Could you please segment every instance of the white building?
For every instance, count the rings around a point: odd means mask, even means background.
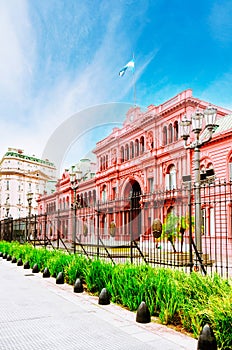
[[[25,155],[21,149],[8,148],[8,150],[2,158],[0,162],[0,219],[8,217],[18,218],[27,216],[29,211],[28,192],[32,198],[30,210],[32,214],[37,214],[37,199],[40,194],[44,194],[47,190],[48,185],[50,186],[52,182],[56,183],[56,169],[53,163],[46,160],[39,159],[34,156]]]

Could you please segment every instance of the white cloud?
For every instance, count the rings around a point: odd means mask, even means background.
[[[1,48],[0,63],[0,88],[1,104],[5,102],[10,102],[19,105],[24,97],[24,90],[26,85],[29,80],[32,68],[31,63],[33,60],[33,40],[31,34],[32,32],[29,21],[26,1],[16,0],[14,1],[0,2],[0,44]]]
[[[55,129],[64,121],[76,112],[93,105],[122,100],[131,88],[131,79],[121,79],[118,75],[119,70],[132,53],[132,47],[138,33],[135,32],[133,38],[127,37],[126,31],[121,30],[124,7],[119,5],[114,9],[109,6],[101,6],[99,12],[102,17],[101,29],[98,34],[94,32],[90,37],[91,26],[98,27],[93,19],[84,21],[88,14],[84,4],[79,3],[79,10],[74,27],[70,24],[70,32],[64,33],[64,37],[59,37],[59,23],[55,23],[54,17],[46,18],[48,12],[52,15],[52,7],[48,4],[38,13],[39,4],[33,14],[33,4],[24,0],[10,0],[6,2],[0,2],[0,39],[1,49],[3,53],[0,57],[0,92],[3,97],[0,101],[0,110],[2,118],[0,129],[8,131],[0,137],[0,149],[4,152],[8,146],[13,147],[24,148],[26,152],[40,156],[47,141]],[[136,74],[140,76],[153,57],[141,58],[141,67]],[[75,39],[77,50],[71,66],[68,61]],[[70,42],[66,41],[73,36]],[[63,40],[63,46],[59,43]],[[90,51],[94,46],[94,52]],[[52,1],[51,6],[55,6]],[[59,20],[63,20],[62,15]]]

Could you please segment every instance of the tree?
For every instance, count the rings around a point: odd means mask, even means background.
[[[171,212],[172,213],[167,214],[166,218],[164,220],[162,227],[162,237],[165,237],[171,244],[174,251],[174,253],[176,253],[176,249],[174,243],[176,239],[178,236],[179,231],[178,229],[179,221],[179,217],[175,215],[175,214]]]

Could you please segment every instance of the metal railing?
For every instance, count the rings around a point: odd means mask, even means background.
[[[17,219],[7,218],[0,222],[0,238],[9,241],[16,240],[22,243],[30,241],[36,246],[40,245],[48,248],[61,249],[86,255],[90,258],[97,257],[108,259],[114,263],[123,263],[129,261],[135,264],[147,263],[153,266],[159,266],[183,269],[187,272],[200,270],[203,274],[216,272],[222,276],[227,278],[232,276],[232,183],[218,181],[210,184],[201,185],[201,194],[202,216],[201,229],[202,251],[197,251],[194,233],[195,229],[195,212],[194,185],[188,184],[182,188],[169,191],[159,191],[147,194],[135,193],[130,197],[105,201],[83,202],[81,208],[60,210],[35,216]],[[162,231],[158,236],[154,229],[154,223],[159,219],[162,224]]]

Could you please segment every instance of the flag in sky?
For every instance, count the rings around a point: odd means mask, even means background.
[[[131,71],[134,71],[135,66],[134,59],[133,59],[130,61],[120,70],[119,75],[121,77],[124,75],[127,69]]]

